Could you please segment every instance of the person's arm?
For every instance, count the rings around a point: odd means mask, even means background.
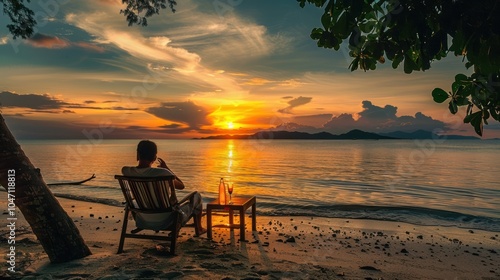
[[[180,178],[175,175],[171,169],[167,166],[165,161],[163,159],[159,158],[158,157],[158,162],[161,164],[158,166],[166,169],[169,170],[171,174],[175,176],[174,183],[175,188],[178,189],[184,189],[185,187],[185,186]]]

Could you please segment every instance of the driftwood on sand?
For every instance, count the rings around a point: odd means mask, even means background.
[[[94,173],[92,176],[84,180],[75,182],[68,182],[56,183],[52,183],[46,184],[50,186],[59,185],[79,185],[91,180],[95,178],[96,177]]]

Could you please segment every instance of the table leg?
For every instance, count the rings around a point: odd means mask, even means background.
[[[240,241],[245,241],[245,211],[246,210],[242,209],[240,211]]]
[[[212,210],[211,208],[207,208],[207,237],[209,240],[212,239]]]
[[[256,204],[255,202],[252,206],[252,231],[256,231],[257,230],[256,227]]]
[[[229,212],[229,224],[231,227],[234,223],[234,213],[233,209],[230,209]],[[231,229],[232,231],[232,228]]]

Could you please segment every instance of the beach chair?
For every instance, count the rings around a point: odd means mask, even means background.
[[[175,255],[175,248],[178,234],[182,226],[182,210],[179,208],[185,203],[189,203],[189,198],[193,193],[187,196],[180,201],[177,201],[174,184],[174,176],[150,177],[131,177],[119,175],[114,175],[119,183],[125,199],[125,210],[120,240],[118,249],[118,253],[122,253],[124,244],[125,238],[132,238],[170,241],[170,253]],[[127,228],[129,217],[130,212],[136,224],[137,228],[127,233]],[[157,234],[138,234],[143,230],[153,230]],[[160,234],[159,231],[165,231],[165,234]]]

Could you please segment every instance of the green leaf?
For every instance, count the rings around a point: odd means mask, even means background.
[[[345,11],[339,18],[337,22],[333,24],[332,31],[335,33],[333,34],[340,36],[341,38],[345,38],[349,35],[344,36],[345,34],[349,34],[350,32],[347,27],[347,14]]]
[[[467,108],[466,113],[467,116],[471,115],[472,111],[474,105],[471,103],[470,103]],[[465,121],[465,119],[468,117],[464,118],[464,123]]]
[[[443,103],[447,98],[448,100],[449,94],[447,93],[443,90],[439,88],[435,88],[432,92],[432,94],[433,98],[436,103]]]
[[[499,114],[495,111],[496,110],[492,108],[490,109],[490,113],[492,117],[492,118],[498,121],[500,121],[500,114]]]
[[[464,123],[470,123],[473,118],[476,117],[476,116],[478,112],[474,113],[472,113],[468,115],[464,118]]]
[[[474,97],[481,101],[486,101],[488,97],[488,92],[482,88],[478,87],[478,90],[474,92]]]
[[[371,20],[376,21],[378,20],[376,15],[375,11],[371,10],[373,11],[368,12],[365,16],[365,19],[369,21]]]
[[[366,36],[369,41],[373,41],[376,42],[379,35],[377,34],[369,34]]]
[[[462,74],[457,74],[455,77],[455,81],[459,83],[467,80],[468,79],[466,75]]]
[[[311,33],[310,37],[315,40],[317,40],[321,38],[323,31],[324,33],[323,29],[319,28],[314,28],[311,32]]]
[[[459,95],[455,97],[455,102],[456,102],[458,106],[464,106],[469,105],[469,100],[465,97],[461,95]]]
[[[458,82],[454,82],[452,85],[452,93],[455,94],[458,92],[461,86],[462,85]]]
[[[331,24],[331,18],[329,14],[325,12],[322,16],[321,18],[321,22],[323,26],[326,29],[324,30],[328,30]]]
[[[382,14],[385,13],[385,12],[381,5],[382,5],[381,3],[377,2],[376,1],[373,5],[374,11],[375,11]]]
[[[376,60],[374,59],[370,59],[369,62],[369,69],[371,70],[375,70],[376,68]]]
[[[324,31],[318,41],[318,46],[326,48],[330,48],[330,49],[335,47],[340,44],[339,43],[337,40],[337,38],[333,36],[333,34],[327,31]]]
[[[487,120],[490,116],[490,113],[486,110],[484,110],[483,113],[483,119],[486,124],[488,124],[487,121]]]
[[[453,100],[449,102],[449,109],[452,114],[456,114],[458,112],[458,108],[457,103]]]
[[[483,124],[482,111],[479,111],[472,114],[468,115],[464,118],[464,123],[471,123],[471,124],[474,128],[476,133],[481,136],[482,136],[483,130]]]
[[[470,96],[475,90],[472,84],[469,83],[460,90],[460,95],[464,97]]]
[[[360,60],[359,57],[356,57],[351,63],[349,66],[349,68],[352,70],[350,71],[354,71],[358,69],[359,61]]]
[[[405,56],[404,63],[404,72],[407,74],[411,74],[413,70],[413,66],[412,63],[409,58]]]
[[[343,12],[344,10],[341,8],[337,6],[336,6],[331,10],[332,14],[331,13],[332,20],[333,22],[337,21],[339,17]],[[333,2],[335,1],[330,1],[328,5],[329,8],[332,5],[336,5]]]
[[[359,26],[360,30],[366,33],[368,33],[372,31],[376,25],[377,22],[374,20],[369,20],[359,24]],[[377,34],[371,34],[374,35],[376,37],[379,35]]]
[[[340,48],[340,44],[341,42],[336,39],[338,38],[334,37],[333,38],[335,43],[334,43],[333,47],[335,51],[338,51]]]
[[[455,52],[453,53],[457,56],[462,56],[463,49],[465,46],[465,44],[466,40],[464,35],[461,31],[456,33],[452,40],[452,45],[449,50]]]
[[[445,39],[446,38],[446,34],[443,30],[436,32],[429,40],[428,44],[427,45],[427,51],[430,57],[435,58],[433,57],[438,56],[439,52],[444,48],[443,43],[443,35]]]
[[[403,59],[404,58],[403,55],[399,54],[396,54],[394,57],[392,65],[393,69],[396,69],[399,65]]]
[[[474,118],[471,120],[471,124],[474,128],[476,133],[481,136],[483,135],[483,120],[481,116],[477,117],[479,118]],[[477,112],[480,113],[482,112]]]
[[[413,70],[417,70],[419,69],[418,66],[415,61],[415,54],[409,55],[410,54],[405,54],[404,59],[404,72],[407,74],[409,74],[413,72]]]

